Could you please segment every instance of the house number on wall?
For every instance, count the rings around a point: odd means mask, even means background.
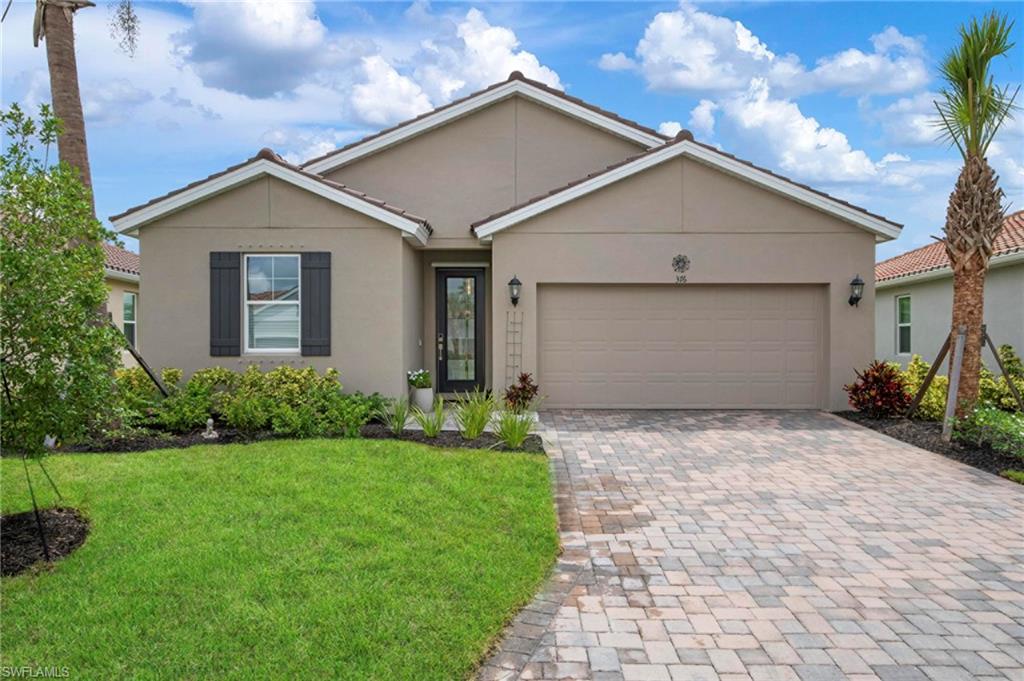
[[[685,273],[690,267],[691,261],[689,257],[682,254],[677,254],[672,261],[672,267],[676,274],[676,284],[683,284],[687,282],[687,278]]]

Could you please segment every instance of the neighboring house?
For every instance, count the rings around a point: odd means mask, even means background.
[[[426,366],[440,392],[504,387],[521,371],[534,372],[550,407],[845,408],[844,384],[873,357],[874,292],[869,281],[858,307],[850,304],[851,280],[872,270],[876,242],[898,237],[900,225],[693,140],[685,130],[673,139],[514,73],[508,80],[296,167],[267,149],[237,165],[111,218],[116,230],[139,236],[146,278],[141,291],[159,317],[147,316],[139,335],[149,364],[184,368],[300,365],[337,368],[347,389],[405,394],[405,371]],[[515,305],[508,284],[515,278],[521,283]]]
[[[875,268],[876,290],[876,356],[880,359],[897,361],[905,365],[915,353],[932,363],[951,328],[953,276],[943,242],[936,242],[878,263]],[[1019,211],[1006,217],[1000,236],[996,239],[985,286],[984,318],[991,338],[996,345],[1009,344],[1019,351],[1024,350],[1024,211]],[[987,348],[983,353],[983,360],[989,368],[996,370],[996,362]]]
[[[105,278],[109,291],[107,309],[114,324],[124,332],[130,344],[136,345],[138,337],[139,311],[140,260],[139,255],[105,242],[103,246],[106,258]],[[135,366],[136,362],[129,351],[122,351],[122,363],[126,366]]]

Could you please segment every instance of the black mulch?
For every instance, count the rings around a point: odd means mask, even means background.
[[[499,451],[510,451],[540,453],[544,453],[542,439],[536,434],[528,435],[520,449],[511,449],[502,444],[500,440],[492,433],[485,432],[478,438],[471,440],[464,439],[458,432],[446,431],[441,432],[436,438],[427,438],[422,431],[414,430],[404,430],[401,436],[396,436],[384,425],[377,423],[370,423],[362,427],[361,432],[362,437],[369,439],[396,439],[424,444],[444,448],[459,448],[492,449]]]
[[[1007,454],[993,451],[988,445],[979,446],[957,442],[946,442],[941,439],[942,424],[937,422],[902,419],[874,419],[853,411],[837,412],[839,416],[904,442],[947,457],[987,472],[997,475],[1005,470],[1024,470],[1024,459]]]
[[[78,443],[60,448],[56,453],[118,453],[139,452],[157,449],[185,448],[197,445],[247,443],[272,439],[276,437],[271,433],[245,434],[233,429],[217,428],[219,437],[215,439],[204,439],[202,430],[186,434],[177,434],[155,431],[119,438],[100,439]]]
[[[7,577],[19,574],[46,559],[34,512],[28,511],[14,514],[0,516],[0,574]],[[69,508],[41,509],[40,514],[51,559],[57,560],[68,555],[84,543],[89,530],[89,523],[77,510]]]

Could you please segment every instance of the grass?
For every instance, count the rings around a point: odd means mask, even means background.
[[[1000,474],[1004,477],[1016,483],[1024,485],[1024,471],[1018,470],[1003,470]]]
[[[464,678],[471,673],[504,624],[538,589],[555,557],[558,541],[545,457],[469,450],[447,451],[399,441],[317,440],[198,447],[133,454],[55,456],[46,463],[69,505],[80,508],[91,521],[91,533],[83,547],[48,570],[0,580],[3,628],[2,666],[66,665],[75,679],[126,676],[138,678],[278,677],[408,679]],[[20,460],[3,459],[0,507],[5,514],[31,508]]]

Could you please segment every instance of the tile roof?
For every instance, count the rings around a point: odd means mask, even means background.
[[[128,209],[119,214],[110,217],[110,221],[115,221],[133,213],[183,192],[232,172],[260,160],[265,160],[276,164],[351,196],[383,209],[421,225],[430,233],[433,230],[426,219],[340,183],[333,181],[289,163],[272,150],[268,148],[263,148],[254,156],[240,163],[179,188],[141,204]]]
[[[140,273],[140,258],[138,254],[128,251],[113,244],[103,242],[102,246],[105,252],[106,268],[114,271],[138,276]]]
[[[795,186],[812,192],[830,200],[902,229],[902,225],[858,206],[801,183],[723,151],[713,146],[695,140],[691,132],[684,129],[664,144],[642,152],[541,194],[472,223],[471,229],[474,233],[477,227],[536,202],[569,189],[584,182],[663,150],[669,146],[687,141],[698,145],[710,151],[758,170]]]
[[[875,276],[876,282],[891,280],[925,272],[949,268],[950,264],[945,250],[944,241],[939,240],[927,245],[877,263],[875,267]],[[1024,211],[1018,211],[1005,217],[1001,234],[995,239],[993,256],[1004,255],[1017,252],[1024,252]]]
[[[453,101],[391,127],[379,131],[361,139],[322,155],[305,161],[301,166],[306,167],[364,144],[377,138],[470,100],[513,81],[520,81],[573,104],[582,107],[630,127],[661,139],[668,140],[667,136],[651,128],[575,97],[568,95],[562,91],[551,87],[542,82],[527,78],[519,71],[513,71],[506,80],[495,83],[483,89]]]

